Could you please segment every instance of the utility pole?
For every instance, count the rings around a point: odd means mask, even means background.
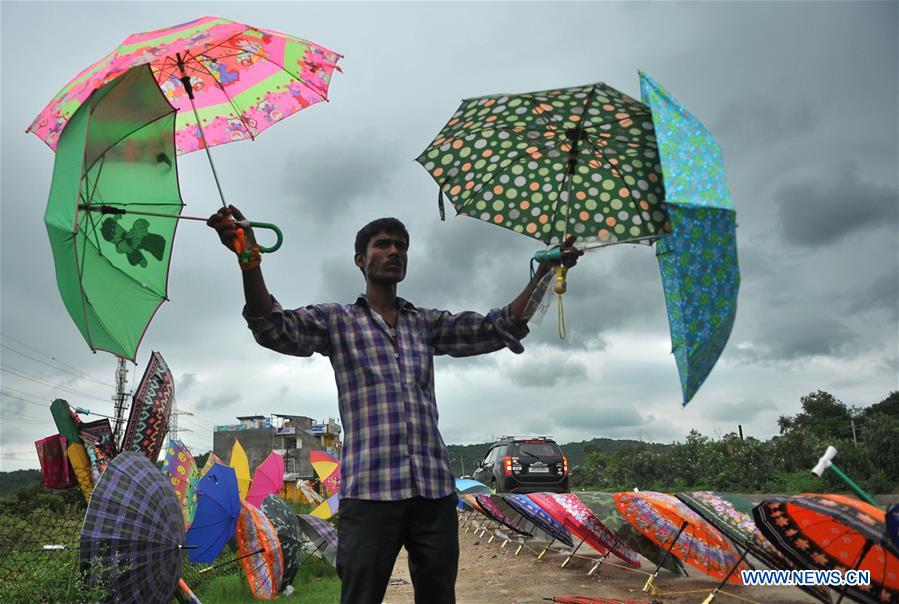
[[[742,442],[743,438],[744,440],[743,434],[742,427],[743,426],[738,424],[739,436]]]
[[[125,391],[127,380],[127,371],[126,360],[122,357],[117,357],[116,382],[116,393],[112,398],[114,404],[115,414],[114,412],[113,440],[116,446],[120,446],[122,434],[121,433],[125,409],[125,401],[127,396],[131,394]]]
[[[194,414],[188,411],[180,411],[175,408],[174,407],[170,414],[170,422],[169,426],[170,438],[174,440],[178,438],[178,432],[194,432],[190,429],[179,429],[177,419],[179,415],[193,416]],[[175,404],[173,401],[173,407]]]
[[[851,423],[852,435],[853,441],[855,446],[857,446],[856,428],[855,426],[854,419],[851,418]]]

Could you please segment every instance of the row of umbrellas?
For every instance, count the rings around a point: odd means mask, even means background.
[[[176,226],[183,217],[176,156],[202,149],[207,153],[223,206],[226,200],[208,148],[233,141],[254,139],[264,129],[327,98],[330,81],[341,55],[308,40],[215,17],[205,17],[173,27],[135,34],[65,85],[28,128],[57,152],[45,219],[56,267],[57,283],[67,310],[92,350],[105,350],[132,361],[155,310],[168,298],[168,276]],[[727,187],[720,147],[705,126],[650,76],[640,72],[640,102],[604,83],[528,93],[484,96],[465,100],[418,160],[440,186],[440,213],[446,194],[459,215],[471,216],[541,241],[550,256],[567,235],[576,235],[578,248],[591,249],[619,243],[655,243],[684,405],[694,396],[722,353],[734,322],[739,281],[733,204]],[[556,292],[564,291],[564,270],[560,266]]]
[[[236,546],[235,557],[227,563],[240,561],[254,597],[267,600],[276,598],[292,581],[302,562],[304,546],[326,559],[332,564],[336,563],[337,536],[333,525],[318,517],[295,514],[287,503],[273,492],[265,493],[257,505],[241,498],[235,469],[214,461],[195,484],[194,502],[187,505],[176,485],[171,470],[181,465],[168,464],[162,473],[144,456],[134,452],[125,452],[114,458],[96,484],[86,513],[80,548],[81,567],[91,584],[107,586],[116,602],[169,602],[178,590],[184,549],[190,562],[213,563],[232,538]],[[256,492],[268,489],[266,476],[258,471],[250,491],[260,477],[263,484]],[[178,451],[174,457],[181,463],[185,452],[173,441],[170,451]],[[192,494],[194,486],[183,490]]]
[[[861,602],[883,602],[899,600],[899,547],[886,535],[886,512],[868,503],[840,495],[814,494],[768,498],[755,506],[739,495],[704,491],[670,494],[652,492],[496,494],[476,481],[457,481],[459,506],[469,530],[478,520],[482,536],[493,526],[506,529],[504,546],[515,538],[519,543],[516,554],[533,541],[545,543],[537,558],[541,558],[556,541],[570,548],[563,567],[585,543],[599,554],[588,574],[593,574],[611,553],[627,567],[639,568],[639,555],[656,564],[643,590],[657,593],[654,581],[663,567],[676,574],[685,574],[684,563],[720,581],[711,597],[727,583],[741,584],[740,571],[750,569],[746,559],[750,555],[772,569],[869,570],[872,579],[869,586],[839,586],[839,600],[846,596]],[[804,591],[826,603],[832,598],[824,586],[803,586]]]

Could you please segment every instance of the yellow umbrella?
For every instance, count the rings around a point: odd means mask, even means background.
[[[236,440],[231,452],[230,465],[234,470],[237,480],[239,494],[242,501],[246,499],[246,496],[250,486],[251,478],[248,459],[244,450],[239,441]]]

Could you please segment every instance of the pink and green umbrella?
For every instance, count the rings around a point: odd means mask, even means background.
[[[194,457],[184,443],[179,440],[171,439],[168,444],[162,468],[162,472],[168,477],[180,504],[184,518],[185,531],[191,527],[196,511],[198,493],[199,475]]]
[[[316,103],[326,100],[331,77],[341,56],[318,44],[287,34],[251,26],[221,18],[207,16],[180,25],[131,35],[110,53],[79,73],[54,96],[28,128],[55,150],[61,133],[70,119],[91,94],[135,67],[148,65],[162,93],[177,112],[175,128],[176,152],[182,154],[238,140],[252,139],[278,121]]]

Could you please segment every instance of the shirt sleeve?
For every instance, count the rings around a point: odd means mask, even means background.
[[[316,352],[329,357],[331,347],[327,305],[317,305],[285,310],[272,295],[272,307],[269,313],[261,317],[251,317],[245,305],[243,315],[256,341],[262,346],[281,353],[297,356],[310,356]]]
[[[430,310],[427,318],[431,329],[431,339],[435,354],[445,354],[456,357],[470,356],[492,352],[508,347],[514,353],[519,354],[524,351],[521,341],[529,332],[526,322],[516,319],[508,307],[492,310],[485,316],[472,311],[454,314],[444,310]]]

